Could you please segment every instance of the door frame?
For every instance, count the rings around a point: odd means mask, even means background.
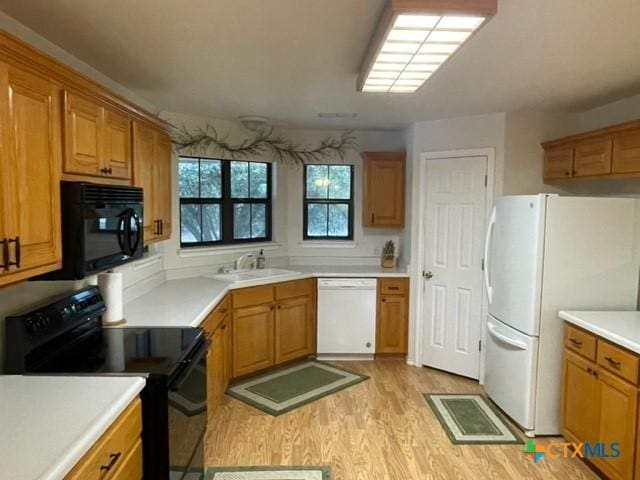
[[[427,207],[426,198],[427,194],[426,181],[428,166],[428,161],[452,158],[475,157],[485,157],[487,164],[487,183],[485,201],[485,228],[489,221],[495,198],[494,186],[495,182],[495,149],[491,147],[455,150],[424,152],[420,154],[418,165],[418,195],[413,199],[417,201],[417,222],[413,222],[412,237],[417,240],[415,262],[412,258],[411,287],[411,294],[415,300],[414,313],[410,335],[413,345],[414,357],[409,363],[422,368],[422,340],[424,324],[423,315],[425,306],[423,302],[425,283],[422,273],[426,257],[426,248],[423,233],[426,226],[425,216]],[[483,348],[480,357],[479,383],[484,384],[485,361],[484,348],[486,344],[486,324],[482,321],[481,328],[481,340]],[[488,304],[485,292],[484,278],[483,277],[482,292],[481,319],[485,319],[488,314]]]

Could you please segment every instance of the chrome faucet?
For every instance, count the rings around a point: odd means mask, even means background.
[[[245,260],[250,258],[253,259],[254,255],[254,253],[246,253],[248,254],[241,255],[235,262],[235,268],[236,270],[240,270]]]

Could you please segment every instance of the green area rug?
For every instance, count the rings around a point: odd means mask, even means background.
[[[329,467],[308,467],[290,466],[288,467],[222,467],[208,468],[206,476],[206,480],[330,480],[331,476]]]
[[[273,372],[261,375],[231,386],[228,390],[227,394],[259,409],[266,413],[277,416],[368,379],[367,376],[345,370],[326,363],[315,361],[307,361]]]
[[[457,444],[522,444],[523,442],[515,429],[509,425],[507,421],[493,405],[481,395],[475,394],[423,394],[452,443]]]

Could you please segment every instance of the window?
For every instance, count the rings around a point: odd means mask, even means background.
[[[214,245],[271,240],[271,164],[262,162],[232,161],[207,158],[180,157],[179,164],[180,221],[181,225],[181,246],[193,246]]]
[[[353,165],[304,165],[304,239],[327,239],[346,240],[353,239]]]

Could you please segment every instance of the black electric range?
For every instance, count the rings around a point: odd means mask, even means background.
[[[209,343],[200,328],[103,328],[101,315],[107,310],[98,287],[89,287],[21,315],[6,317],[5,373],[62,374],[137,375],[146,377],[146,386],[141,393],[143,422],[143,458],[144,478],[152,480],[178,480],[189,474],[189,478],[204,478],[203,438],[207,420],[206,355]]]

